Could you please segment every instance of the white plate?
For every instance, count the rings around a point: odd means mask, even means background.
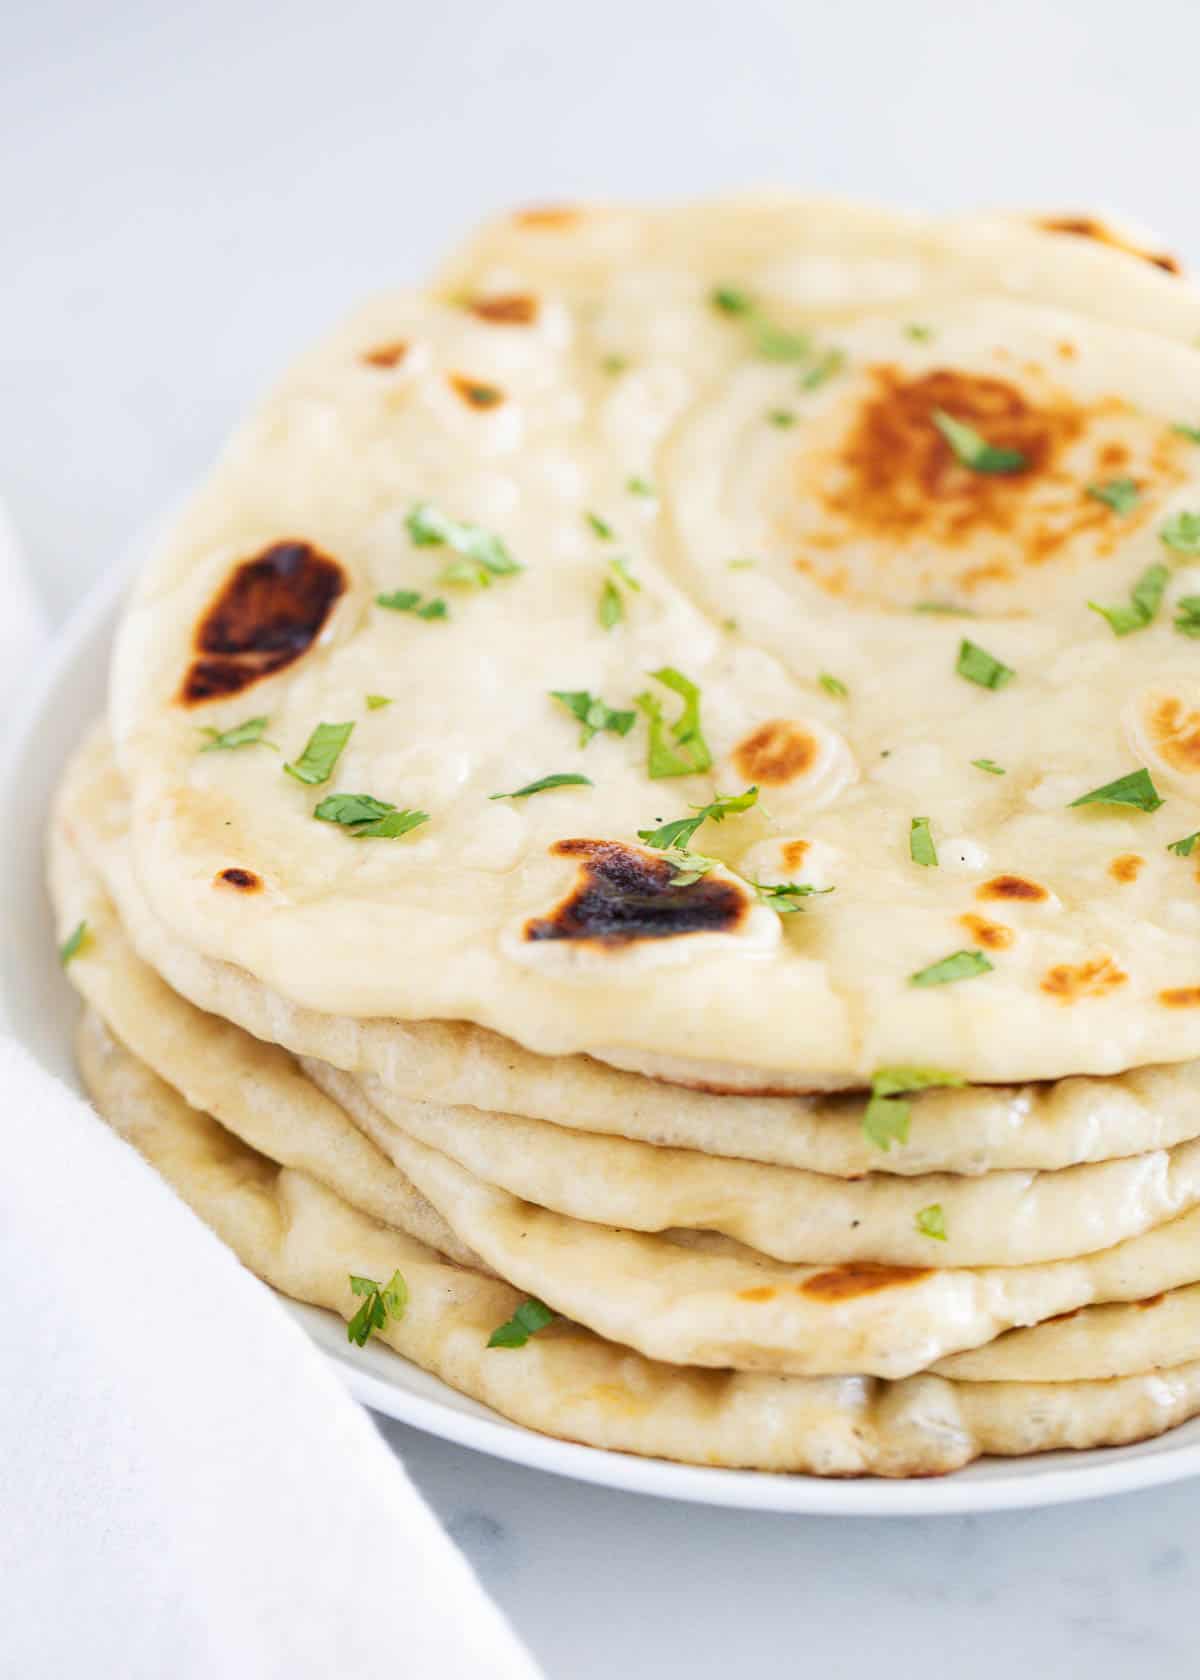
[[[612,1487],[705,1503],[778,1511],[868,1515],[953,1513],[1045,1505],[1162,1484],[1200,1473],[1200,1418],[1157,1440],[1125,1448],[982,1462],[942,1479],[841,1481],[684,1466],[559,1442],[514,1425],[381,1348],[351,1349],[340,1321],[318,1310],[287,1303],[360,1400],[376,1409],[437,1435],[518,1463]],[[109,645],[121,579],[113,578],[86,602],[44,665],[18,725],[11,732],[2,782],[7,812],[0,841],[0,1004],[16,1034],[48,1067],[75,1083],[70,1041],[77,1006],[57,964],[53,932],[42,880],[42,838],[49,802],[60,767],[81,729],[103,709]]]

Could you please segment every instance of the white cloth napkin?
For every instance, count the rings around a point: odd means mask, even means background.
[[[0,1673],[31,1680],[319,1680],[535,1680],[535,1669],[382,1440],[298,1326],[127,1146],[17,1045],[0,1037],[0,1110],[4,1126],[0,1208]],[[22,588],[0,510],[0,599],[9,609]],[[32,615],[23,615],[24,643],[28,649]],[[0,631],[0,673],[9,670]]]

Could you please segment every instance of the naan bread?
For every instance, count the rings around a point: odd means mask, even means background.
[[[1200,1411],[1200,1361],[1109,1382],[970,1383],[923,1376],[892,1384],[860,1377],[809,1379],[690,1369],[653,1363],[568,1323],[552,1325],[519,1350],[487,1348],[490,1331],[510,1317],[522,1298],[505,1284],[441,1261],[431,1249],[351,1208],[316,1180],[258,1154],[196,1110],[123,1049],[89,1015],[78,1045],[85,1078],[98,1108],[254,1272],[286,1293],[349,1318],[360,1302],[349,1291],[349,1273],[386,1279],[400,1267],[410,1290],[406,1313],[376,1334],[378,1340],[519,1424],[599,1447],[699,1463],[840,1476],[938,1474],[957,1469],[982,1453],[1014,1454],[1127,1443],[1160,1433]]]
[[[69,906],[90,873],[101,875],[136,953],[197,1007],[224,1017],[259,1038],[364,1077],[399,1100],[471,1107],[489,1114],[539,1118],[581,1132],[855,1178],[871,1172],[907,1175],[1055,1169],[1170,1148],[1200,1134],[1196,1066],[1140,1069],[1112,1079],[1077,1078],[1044,1085],[928,1091],[913,1098],[909,1138],[884,1152],[864,1136],[861,1098],[765,1099],[680,1090],[614,1070],[584,1056],[550,1060],[467,1023],[352,1020],[310,1011],[265,988],[242,970],[196,953],[172,936],[150,911],[128,865],[127,801],[102,732],[96,732],[74,757],[61,789],[54,821],[56,896]],[[63,936],[75,922],[62,910]]]
[[[304,359],[241,432],[148,568],[120,627],[111,697],[117,753],[131,790],[133,870],[155,913],[185,946],[239,966],[294,1003],[338,1016],[469,1019],[543,1054],[606,1053],[665,1076],[851,1086],[896,1063],[948,1067],[977,1082],[1099,1073],[1200,1055],[1200,910],[1190,864],[1165,848],[1200,824],[1199,698],[1190,643],[1171,620],[1197,582],[1180,563],[1155,623],[1119,638],[1087,602],[1121,605],[1147,566],[1181,559],[1159,536],[1168,519],[1200,509],[1200,450],[1175,427],[1200,417],[1200,352],[1164,337],[1149,296],[1178,282],[1105,248],[1060,238],[1044,265],[1079,306],[1078,262],[1102,264],[1146,332],[993,294],[914,280],[901,310],[847,282],[842,317],[798,350],[795,335],[815,318],[803,212],[759,210],[755,239],[719,205],[679,219],[624,213],[603,245],[599,297],[535,264],[503,293],[379,299]],[[335,773],[317,787],[294,780],[266,748],[200,753],[202,727],[228,731],[255,714],[294,763],[318,722],[354,723]],[[698,833],[695,849],[724,860],[696,881],[638,839],[638,831],[754,785],[758,804]],[[314,810],[334,793],[365,793],[430,816],[405,837],[364,843]],[[625,734],[603,728],[588,745],[554,691],[585,692],[640,716]],[[1162,809],[1071,802],[1138,769],[1151,772]],[[1007,465],[1002,472],[964,466],[936,423],[941,415],[975,429]],[[435,620],[374,604],[396,589],[447,596],[450,616]],[[992,966],[949,985],[912,980],[963,948]],[[754,883],[834,887],[779,917]],[[910,824],[929,818],[940,866],[911,860]],[[703,751],[679,712],[685,692],[668,670],[698,686]],[[1115,479],[1135,482],[1137,503],[1119,511],[1088,492]],[[499,798],[550,774],[589,778],[523,799]],[[438,582],[448,558],[491,587]],[[956,669],[964,636],[979,645],[973,682]],[[933,271],[950,259],[939,235],[928,248]],[[600,623],[602,599],[620,602],[620,623]],[[473,561],[434,540],[447,529]]]

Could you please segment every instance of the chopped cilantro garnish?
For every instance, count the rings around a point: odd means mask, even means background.
[[[938,866],[938,857],[930,829],[930,818],[922,816],[911,818],[910,837],[910,856],[913,862],[925,867]]]
[[[871,1094],[863,1115],[863,1131],[868,1141],[886,1152],[894,1141],[902,1145],[908,1141],[910,1121],[910,1105],[906,1098],[909,1094],[930,1088],[961,1087],[966,1083],[959,1075],[941,1070],[910,1067],[880,1069],[872,1079]]]
[[[393,703],[392,697],[379,694],[367,694],[365,698],[368,710],[375,711],[386,707]]]
[[[800,377],[800,387],[805,390],[816,389],[843,369],[846,361],[846,352],[839,347],[833,347],[821,354],[817,359]]]
[[[518,1306],[511,1318],[493,1331],[487,1344],[489,1348],[523,1348],[531,1336],[548,1326],[555,1317],[554,1311],[536,1298],[528,1298]]]
[[[348,1340],[360,1347],[364,1346],[374,1331],[384,1329],[389,1317],[395,1321],[402,1319],[408,1303],[408,1288],[402,1275],[397,1269],[385,1286],[375,1280],[351,1274],[349,1280],[351,1289],[355,1296],[363,1298],[363,1304],[349,1321],[347,1328]]]
[[[992,474],[1009,474],[1021,471],[1028,465],[1028,457],[1018,450],[993,446],[971,426],[955,418],[942,409],[934,409],[929,418],[944,438],[959,463],[977,472]]]
[[[584,516],[587,523],[595,535],[605,540],[614,540],[614,534],[612,527],[600,516],[588,510]]]
[[[711,753],[702,733],[700,721],[700,689],[678,670],[665,666],[649,674],[657,681],[677,694],[683,702],[679,717],[668,727],[663,717],[661,701],[651,693],[645,692],[635,698],[635,703],[647,718],[649,727],[648,773],[653,780],[704,772],[712,766]]]
[[[526,798],[539,793],[566,786],[595,786],[590,778],[577,773],[553,773],[530,783],[515,791],[499,793],[489,796],[490,800]]]
[[[781,915],[799,912],[805,908],[804,900],[810,896],[827,894],[834,891],[834,887],[818,888],[807,883],[787,882],[767,884],[755,881],[751,883],[761,901]]]
[[[1176,631],[1191,638],[1200,637],[1200,596],[1189,595],[1179,598],[1176,603],[1177,615],[1173,621],[1173,626]]]
[[[1131,604],[1127,606],[1105,607],[1089,600],[1089,608],[1104,617],[1116,635],[1122,636],[1147,627],[1157,614],[1169,576],[1169,569],[1161,563],[1154,563],[1144,571],[1131,591]]]
[[[759,355],[769,360],[787,362],[803,360],[811,353],[811,341],[808,335],[791,331],[759,318],[754,324],[754,344]]]
[[[1176,423],[1170,428],[1173,432],[1184,437],[1194,443],[1200,444],[1200,426],[1194,426],[1184,423]]]
[[[778,428],[785,429],[794,425],[797,417],[793,411],[781,409],[774,409],[769,412],[767,417],[771,424]]]
[[[1132,510],[1140,500],[1141,492],[1135,480],[1127,477],[1121,477],[1087,486],[1086,492],[1089,497],[1104,504],[1116,513],[1122,515]]]
[[[552,697],[565,707],[581,724],[580,748],[585,747],[598,732],[605,731],[625,736],[636,722],[636,713],[631,710],[614,710],[588,691],[550,691]]]
[[[597,609],[597,619],[605,630],[610,630],[624,618],[624,604],[619,590],[611,579],[606,579],[603,585]]]
[[[65,968],[78,953],[83,949],[90,939],[90,932],[86,920],[81,920],[60,947],[58,952],[60,964]]]
[[[319,820],[336,823],[350,829],[353,839],[370,838],[390,839],[399,837],[429,821],[428,813],[419,810],[399,809],[393,804],[364,794],[335,794],[327,797],[316,806],[313,815]]]
[[[283,771],[307,785],[318,785],[328,780],[355,727],[353,722],[340,723],[321,723],[316,726],[298,759],[284,764]]]
[[[1196,831],[1172,843],[1168,843],[1166,849],[1176,855],[1185,858],[1189,858],[1197,842],[1200,838],[1200,831]]]
[[[947,1241],[947,1234],[944,1210],[940,1203],[933,1203],[919,1210],[915,1217],[915,1225],[918,1233],[936,1240]]]
[[[818,681],[822,689],[831,696],[837,698],[847,698],[849,691],[847,685],[842,681],[828,672],[821,672],[818,677]]]
[[[657,493],[653,485],[642,477],[632,476],[626,481],[626,488],[629,493],[648,498],[654,498]]]
[[[443,581],[488,588],[494,577],[512,575],[523,570],[498,536],[477,525],[455,520],[428,503],[415,504],[407,518],[406,525],[413,542],[418,546],[448,546],[463,557],[463,561],[449,565],[443,573]]]
[[[426,621],[443,620],[448,617],[448,609],[445,601],[439,597],[432,597],[426,601],[419,592],[411,590],[397,590],[392,592],[378,594],[375,598],[375,604],[389,610],[414,613],[418,617]]]
[[[1175,551],[1189,556],[1200,554],[1200,512],[1180,511],[1167,520],[1159,529],[1160,540],[1168,547]]]
[[[752,558],[735,558],[727,562],[729,569],[739,570],[750,569],[754,568],[758,562]]]
[[[268,716],[257,716],[224,731],[220,731],[211,726],[204,726],[201,732],[211,738],[198,750],[205,752],[217,750],[232,750],[251,745],[260,744],[278,751],[274,743],[266,740],[264,734],[269,721]]]
[[[914,322],[905,324],[904,331],[906,336],[915,342],[923,343],[931,340],[934,335],[934,329],[926,324]]]
[[[616,352],[607,354],[601,358],[601,366],[604,372],[610,375],[616,375],[626,370],[629,365],[629,359],[624,355]]]
[[[993,966],[985,954],[975,950],[961,950],[909,976],[910,984],[921,986],[939,985],[983,974],[992,970]]]
[[[1096,803],[1131,806],[1146,812],[1153,812],[1160,808],[1164,802],[1158,793],[1147,770],[1143,768],[1093,790],[1070,802],[1070,808]]]
[[[738,796],[717,796],[713,801],[702,806],[693,806],[694,816],[673,821],[652,829],[638,830],[638,837],[655,849],[686,851],[690,841],[700,826],[709,819],[720,824],[728,815],[743,812],[757,803],[758,789],[753,785]]]
[[[664,858],[671,866],[674,872],[671,879],[671,885],[681,887],[691,885],[721,864],[721,860],[688,851],[668,851],[663,854]]]
[[[973,610],[967,607],[941,601],[930,600],[914,603],[912,610],[924,614],[956,616],[975,616]]]
[[[1015,671],[994,657],[981,647],[967,639],[963,639],[960,645],[956,668],[958,674],[978,685],[993,690],[1001,689],[1015,677]]]
[[[980,758],[971,761],[973,766],[993,775],[1002,775],[1006,773],[1004,768],[988,758]]]
[[[715,309],[728,315],[735,316],[750,314],[754,306],[748,294],[736,288],[723,286],[715,289],[710,295],[710,301]]]

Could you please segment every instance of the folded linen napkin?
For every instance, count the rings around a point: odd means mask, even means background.
[[[298,1326],[134,1153],[16,1043],[0,1035],[0,1111],[5,1129],[0,1203],[0,1672],[31,1680],[163,1680],[384,1680],[534,1680],[534,1667],[376,1431]],[[0,510],[0,674],[31,648],[34,618]]]

